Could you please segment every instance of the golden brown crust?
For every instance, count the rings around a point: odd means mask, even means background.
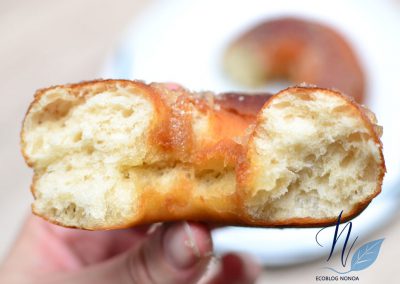
[[[365,95],[365,78],[360,64],[350,45],[338,32],[324,25],[312,21],[288,17],[275,19],[263,22],[247,31],[232,43],[226,54],[226,61],[234,60],[234,57],[249,56],[254,57],[254,64],[260,64],[254,67],[262,73],[258,79],[266,81],[278,77],[283,77],[296,84],[304,82],[327,88],[335,88],[355,98],[358,103],[363,102]],[[240,68],[240,66],[234,66],[226,63],[228,73],[236,72],[231,68]]]
[[[275,227],[311,227],[333,225],[337,218],[295,218],[282,221],[268,221],[251,218],[244,208],[243,202],[249,169],[246,143],[242,143],[236,138],[246,136],[249,127],[260,120],[261,108],[266,109],[274,100],[288,90],[293,93],[300,93],[317,91],[344,98],[362,119],[375,142],[380,145],[380,153],[382,161],[378,185],[373,195],[359,204],[342,217],[346,220],[353,218],[362,212],[374,197],[380,192],[385,169],[379,136],[365,110],[352,100],[338,92],[315,87],[293,87],[283,91],[272,97],[267,94],[242,99],[243,94],[228,94],[215,98],[207,93],[191,95],[184,88],[172,89],[166,84],[155,84],[147,85],[139,81],[115,80],[99,80],[38,90],[27,114],[46,92],[59,88],[65,90],[77,97],[89,97],[106,90],[114,90],[122,87],[137,95],[145,96],[151,100],[157,113],[150,125],[150,133],[147,144],[154,148],[160,158],[156,162],[163,161],[162,165],[171,164],[193,169],[195,173],[201,175],[203,170],[217,169],[221,173],[233,173],[236,179],[229,185],[235,187],[234,191],[218,198],[206,193],[199,194],[198,179],[186,176],[185,172],[181,172],[176,180],[168,189],[168,195],[162,195],[154,185],[144,185],[140,192],[141,196],[137,215],[131,220],[123,220],[120,225],[107,226],[97,225],[88,229],[115,229],[162,221],[189,220],[231,225]],[[196,111],[209,118],[209,127],[206,133],[207,137],[203,137],[193,129],[193,115]],[[21,133],[22,152],[29,166],[34,166],[25,151],[24,129]],[[31,191],[36,196],[35,186],[40,173],[36,173],[33,180]],[[37,212],[33,209],[34,213],[54,223],[66,225]],[[250,134],[250,143],[255,136]]]

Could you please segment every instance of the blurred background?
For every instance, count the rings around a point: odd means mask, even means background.
[[[362,240],[369,241],[385,237],[378,260],[368,269],[358,272],[360,283],[397,283],[396,271],[399,267],[400,247],[397,242],[400,238],[399,188],[400,184],[400,132],[397,125],[400,120],[400,98],[398,88],[400,57],[400,1],[394,0],[374,1],[300,1],[230,1],[208,1],[116,0],[112,1],[74,0],[42,1],[1,0],[0,7],[0,92],[2,101],[0,111],[0,260],[5,256],[30,208],[31,196],[29,190],[32,174],[23,161],[19,148],[19,132],[23,117],[36,89],[53,85],[105,77],[140,79],[148,81],[176,81],[192,89],[200,90],[209,89],[219,91],[242,90],[275,90],[284,86],[285,82],[264,84],[256,88],[241,84],[229,77],[222,66],[224,54],[229,43],[258,22],[282,16],[296,16],[326,24],[345,36],[359,60],[366,78],[366,93],[364,102],[377,114],[379,122],[384,128],[383,139],[388,170],[382,193],[354,223]],[[265,229],[254,231],[236,229],[214,233],[217,250],[243,250],[254,252],[265,265],[264,272],[258,283],[314,283],[316,275],[331,275],[320,269],[327,254],[320,254],[313,238],[315,230],[277,230]]]

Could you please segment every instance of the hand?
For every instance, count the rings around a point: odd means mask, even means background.
[[[231,253],[223,256],[219,262],[212,261],[212,243],[209,229],[203,224],[185,222],[156,225],[131,229],[93,232],[59,227],[33,216],[28,218],[14,246],[0,269],[0,283],[21,283],[42,284],[49,283],[100,284],[111,283],[115,284],[152,283],[195,283],[199,281],[206,284],[229,283],[253,283],[260,271],[259,266],[247,256]]]

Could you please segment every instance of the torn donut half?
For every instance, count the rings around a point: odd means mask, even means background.
[[[343,209],[343,219],[350,219],[359,214],[381,190],[385,167],[380,139],[381,131],[372,113],[337,91],[305,86],[288,88],[273,96],[265,95],[248,96],[233,93],[218,95],[208,92],[194,93],[176,85],[122,80],[101,80],[46,88],[37,92],[24,120],[21,135],[22,152],[28,165],[35,170],[31,190],[35,200],[31,208],[35,214],[58,225],[94,230],[124,228],[148,223],[182,220],[202,221],[227,225],[262,226],[296,226],[307,227],[333,224]]]

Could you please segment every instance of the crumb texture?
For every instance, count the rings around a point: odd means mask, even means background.
[[[121,227],[143,220],[156,221],[182,218],[186,214],[200,220],[202,216],[211,216],[220,212],[226,215],[233,214],[237,204],[231,201],[235,194],[236,184],[234,167],[222,159],[216,160],[205,152],[206,159],[193,165],[188,157],[196,146],[200,151],[207,147],[212,148],[213,143],[226,134],[215,125],[219,115],[212,112],[210,107],[199,102],[199,108],[185,99],[188,94],[172,93],[161,85],[154,85],[155,93],[147,93],[137,90],[141,83],[130,83],[136,88],[112,82],[112,88],[100,88],[94,84],[93,88],[83,87],[77,90],[63,87],[50,89],[39,95],[29,111],[24,122],[22,137],[23,150],[28,163],[32,165],[35,171],[33,190],[34,198],[33,211],[51,221],[69,226],[91,229]],[[168,108],[162,117],[158,108]],[[236,126],[235,131],[226,130],[227,133],[238,131]],[[158,101],[154,100],[156,94]]]
[[[128,93],[123,89],[118,89],[111,92],[105,90],[94,95],[85,97],[71,93],[63,89],[54,89],[41,96],[31,109],[24,123],[24,136],[25,152],[34,166],[36,175],[35,189],[36,200],[33,206],[37,213],[48,215],[52,218],[67,225],[78,226],[96,225],[107,220],[118,223],[118,219],[123,219],[130,214],[135,206],[135,184],[126,182],[125,177],[120,169],[124,167],[132,167],[143,164],[147,148],[144,143],[153,111],[153,105],[143,96]]]
[[[290,88],[272,97],[257,114],[240,114],[241,101],[233,97],[237,104],[232,111],[216,101],[210,93],[192,93],[180,87],[168,88],[168,84],[146,84],[136,81],[109,80],[54,87],[39,91],[25,118],[21,135],[22,151],[27,162],[34,170],[32,192],[34,196],[33,212],[52,222],[67,226],[96,230],[120,228],[165,221],[186,220],[259,226],[294,225],[303,226],[331,222],[344,209],[344,216],[351,216],[358,212],[379,192],[385,168],[378,135],[381,131],[372,113],[358,106],[338,93],[324,89],[302,87]]]
[[[253,217],[266,218],[274,221],[292,218],[326,218],[338,215],[341,210],[348,213],[361,203],[375,194],[383,171],[379,166],[382,162],[379,144],[374,139],[363,118],[358,115],[359,109],[350,104],[340,96],[328,96],[323,92],[306,92],[301,90],[292,94],[279,95],[261,114],[261,122],[255,133],[254,142],[250,151],[252,161],[253,179],[252,198],[246,203]]]

